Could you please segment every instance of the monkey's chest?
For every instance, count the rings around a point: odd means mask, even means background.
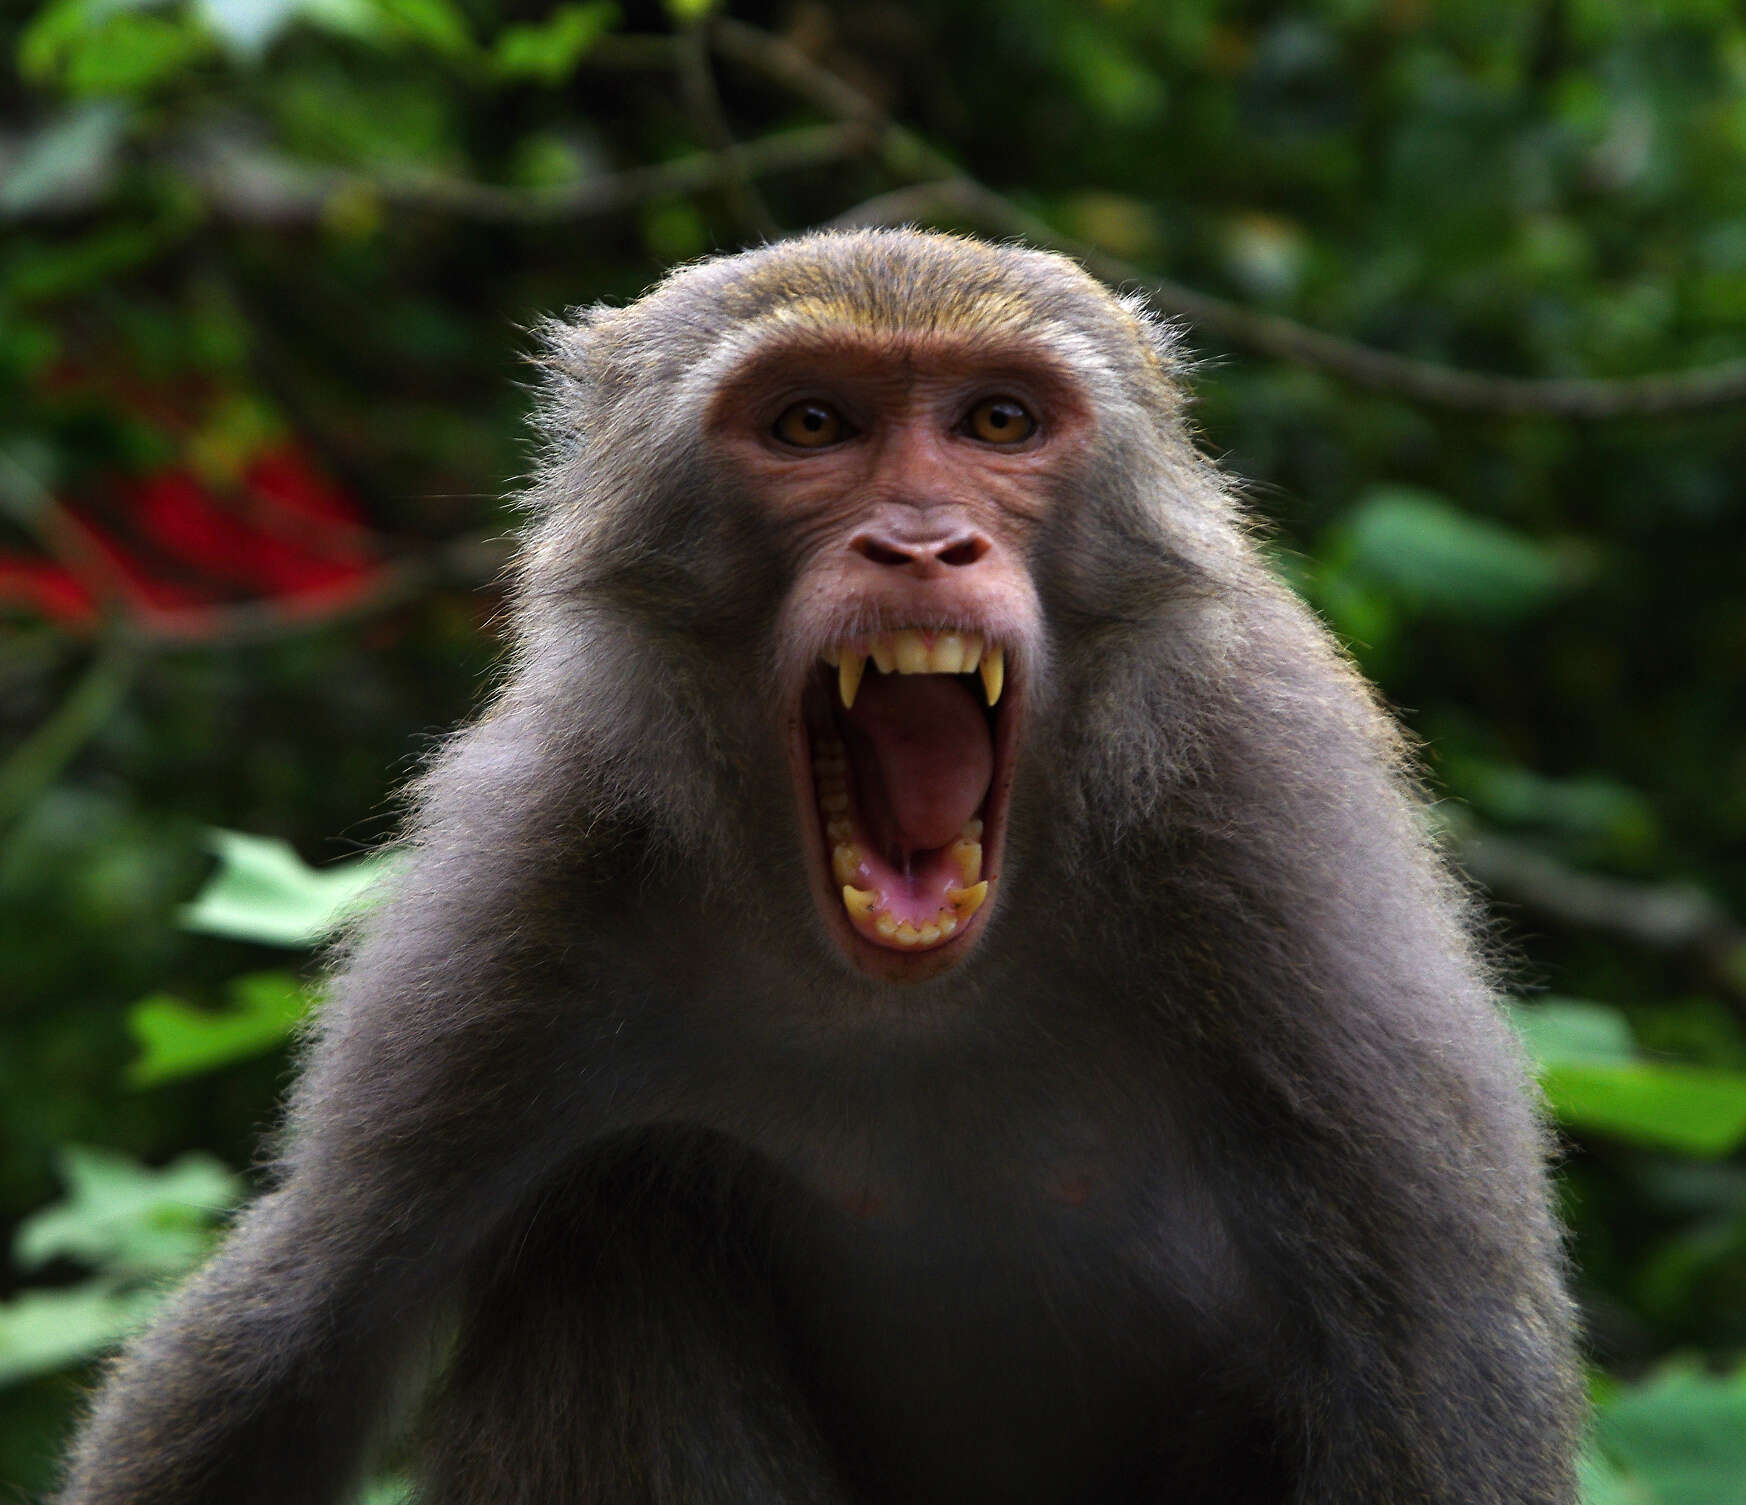
[[[1220,1357],[1211,1332],[1225,1321],[1232,1294],[1227,1254],[1207,1213],[1163,1185],[1131,1183],[1094,1161],[1066,1157],[1039,1163],[1023,1188],[969,1188],[944,1180],[871,1185],[827,1210],[788,1242],[780,1282],[801,1375],[831,1442],[875,1496],[921,1503],[1125,1501],[1157,1466],[1160,1439],[1200,1412]],[[1222,1417],[1208,1417],[1202,1453],[1215,1448]]]

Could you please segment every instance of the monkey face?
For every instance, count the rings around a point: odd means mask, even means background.
[[[1042,631],[1029,551],[1092,421],[1084,393],[1064,369],[1024,343],[909,334],[843,337],[777,341],[759,352],[718,392],[709,417],[712,440],[778,533],[792,541],[791,585],[778,636],[792,646],[789,755],[812,888],[827,927],[849,960],[876,977],[908,981],[936,974],[967,956],[997,903],[1010,793],[1021,760],[1028,679],[1042,655]]]
[[[789,827],[832,950],[875,979],[919,981],[967,960],[998,913],[1018,915],[1006,860],[1010,819],[1026,822],[1012,854],[1067,851],[1071,816],[1103,789],[1125,787],[1100,752],[1073,765],[1059,754],[1068,741],[1107,741],[1081,710],[1120,702],[1105,683],[1122,668],[1114,638],[1156,612],[1166,548],[1159,496],[1196,494],[1169,330],[1059,256],[932,235],[870,232],[808,236],[680,269],[631,306],[595,309],[549,332],[546,422],[553,455],[527,500],[545,511],[523,562],[530,604],[517,618],[546,661],[587,670],[591,705],[618,709],[587,718],[595,768],[640,770],[633,789],[613,789],[618,808],[641,800],[649,822],[695,854],[720,838],[730,865]],[[742,925],[782,934],[798,922],[785,903],[765,901]],[[1237,532],[1213,518],[1186,539],[1241,548]],[[1222,505],[1211,482],[1198,485],[1203,513]],[[779,862],[761,893],[793,869]],[[1073,768],[1094,770],[1089,795]]]

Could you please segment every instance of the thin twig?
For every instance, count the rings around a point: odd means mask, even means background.
[[[1460,822],[1454,826],[1462,868],[1491,893],[1574,928],[1610,933],[1650,949],[1686,954],[1697,963],[1711,985],[1737,1002],[1746,1000],[1746,930],[1711,896],[1691,883],[1641,883],[1579,871],[1525,842]]]
[[[127,579],[109,555],[96,546],[78,521],[26,466],[0,448],[0,511],[30,533],[47,555],[104,605],[114,607],[126,596]]]
[[[226,647],[284,639],[384,613],[442,584],[479,588],[502,576],[513,546],[503,535],[478,533],[378,566],[366,585],[341,599],[316,595],[267,598],[230,605],[155,612],[129,619],[126,632],[141,651]]]
[[[786,40],[742,22],[720,16],[709,23],[709,39],[724,56],[758,72],[794,92],[827,115],[876,131],[879,153],[892,171],[911,180],[959,176],[959,167],[923,137],[891,120],[877,104]]]
[[[700,135],[714,152],[719,169],[719,181],[735,220],[755,239],[770,240],[781,235],[781,228],[747,173],[725,114],[713,74],[706,30],[700,21],[685,26],[676,57],[681,88]]]
[[[187,158],[183,168],[218,216],[242,223],[293,224],[318,220],[338,195],[357,194],[399,209],[425,210],[485,221],[543,224],[602,215],[654,199],[693,195],[719,185],[725,172],[748,181],[762,176],[830,164],[866,152],[869,137],[863,126],[847,123],[799,128],[723,148],[543,189],[508,188],[436,174],[411,173],[370,175],[315,168],[278,155],[225,142],[210,142]]]
[[[139,658],[139,645],[114,632],[105,641],[79,681],[59,706],[0,763],[0,824],[8,823],[48,787],[112,715],[131,683]]]

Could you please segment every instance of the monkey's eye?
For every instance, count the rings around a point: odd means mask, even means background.
[[[837,443],[851,433],[848,423],[834,407],[817,399],[794,403],[778,417],[772,431],[775,437],[787,444],[803,448],[818,448]]]
[[[964,429],[971,436],[983,442],[996,445],[1014,445],[1027,439],[1037,430],[1037,422],[1027,409],[1014,398],[997,397],[982,401],[973,408],[964,421]]]

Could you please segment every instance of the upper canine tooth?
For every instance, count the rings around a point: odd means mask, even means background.
[[[1001,695],[1004,682],[1004,650],[998,646],[989,646],[983,654],[980,665],[980,674],[985,690],[987,704],[991,707],[997,703]]]
[[[842,651],[838,668],[838,683],[840,698],[845,709],[852,708],[865,670],[866,656],[852,647]]]
[[[913,629],[907,629],[895,635],[894,646],[895,659],[898,673],[908,675],[928,673],[930,655],[928,646],[920,633]]]

